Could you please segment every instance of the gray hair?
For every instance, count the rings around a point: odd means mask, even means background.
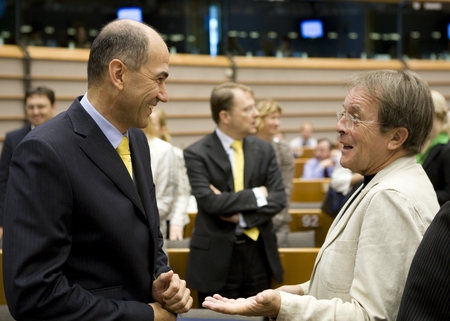
[[[380,124],[380,131],[385,134],[389,129],[402,127],[408,129],[408,137],[402,147],[411,154],[416,154],[420,152],[431,130],[434,116],[434,109],[429,87],[426,81],[413,71],[406,70],[380,70],[370,71],[354,74],[342,82],[342,85],[352,89],[357,87],[363,90],[371,97],[379,102],[378,121]]]

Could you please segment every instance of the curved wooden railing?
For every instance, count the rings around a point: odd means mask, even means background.
[[[168,117],[168,123],[175,145],[184,147],[200,137],[212,131],[215,125],[211,119],[209,107],[209,96],[213,87],[221,83],[235,79],[252,87],[257,98],[271,98],[279,101],[283,108],[283,115],[281,129],[288,140],[296,135],[301,122],[308,120],[313,122],[317,136],[335,139],[335,111],[341,105],[346,93],[338,82],[355,71],[382,69],[404,69],[404,64],[398,60],[390,60],[323,58],[296,58],[250,57],[238,56],[231,58],[224,56],[211,57],[207,55],[174,54],[170,56],[170,76],[167,82],[171,101],[161,107],[165,110]],[[83,94],[87,88],[86,68],[90,49],[77,49],[42,47],[28,47],[30,62],[30,80],[32,86],[45,84],[55,90],[59,112],[65,110],[76,96]],[[21,125],[25,119],[22,106],[25,78],[23,64],[24,55],[18,46],[4,44],[0,49],[0,102],[0,141],[6,132]],[[443,93],[446,98],[450,99],[450,61],[408,60],[406,66],[422,75],[429,83],[431,87]]]

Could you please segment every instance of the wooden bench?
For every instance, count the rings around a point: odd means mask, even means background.
[[[281,248],[277,251],[279,251],[280,259],[284,269],[283,283],[279,284],[273,280],[272,284],[272,288],[276,288],[282,285],[288,285],[299,284],[305,282],[309,280],[313,269],[316,258],[320,248]]]
[[[0,305],[6,305],[6,300],[4,290],[3,276],[2,253],[2,249],[0,249]]]
[[[292,193],[291,198],[291,202],[321,203],[324,199],[329,187],[330,182],[330,178],[314,179],[306,179],[294,178],[293,181]]]
[[[301,157],[303,158],[298,158],[294,160],[294,177],[292,178],[301,178],[303,174],[304,164],[311,158],[305,158]]]
[[[280,259],[284,269],[283,283],[279,284],[273,280],[272,285],[272,289],[283,285],[304,283],[309,280],[314,264],[317,255],[320,249],[318,248],[280,248],[279,251]],[[187,248],[167,248],[167,253],[169,258],[170,266],[174,272],[178,274],[180,278],[185,279],[188,255],[190,250]],[[191,295],[194,299],[193,308],[199,308],[200,306],[198,300],[197,291],[191,289]]]
[[[302,231],[315,230],[316,247],[321,247],[323,244],[327,234],[330,227],[333,222],[334,218],[329,215],[324,213],[319,209],[290,209],[289,212],[293,220],[290,223],[290,230],[293,232],[298,231]]]
[[[322,246],[329,228],[333,222],[334,218],[324,213],[318,208],[306,208],[298,209],[292,208],[288,210],[291,215],[292,219],[290,223],[290,230],[293,232],[298,231],[302,231],[315,230],[316,246],[318,247]],[[190,223],[185,226],[184,238],[188,238],[191,237],[197,213],[193,212],[188,213],[190,219]]]

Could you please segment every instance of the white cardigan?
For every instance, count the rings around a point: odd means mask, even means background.
[[[344,214],[342,209],[330,228],[325,241],[317,257],[310,281],[301,285],[305,293],[304,297],[281,292],[281,307],[277,321],[308,320],[391,320],[395,321],[409,268],[413,257],[426,229],[439,209],[437,197],[431,184],[421,165],[416,164],[415,158],[409,156],[398,159],[379,172],[359,194],[355,192],[356,198]]]

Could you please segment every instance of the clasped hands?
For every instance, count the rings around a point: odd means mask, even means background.
[[[157,302],[148,304],[154,309],[154,321],[176,321],[176,314],[188,312],[193,305],[193,299],[190,294],[190,290],[186,286],[186,281],[181,279],[178,274],[177,274],[172,271],[170,271],[161,274],[153,283],[152,288],[152,293],[153,299]]]
[[[229,217],[227,217],[221,216],[220,218],[225,221],[227,222],[236,223],[236,224],[239,223],[239,216],[237,213]],[[210,187],[214,194],[219,195],[221,194],[221,191],[214,186],[215,185],[210,184]],[[260,188],[266,198],[267,198],[268,195],[268,191],[266,187],[265,186],[261,186],[258,188]]]

